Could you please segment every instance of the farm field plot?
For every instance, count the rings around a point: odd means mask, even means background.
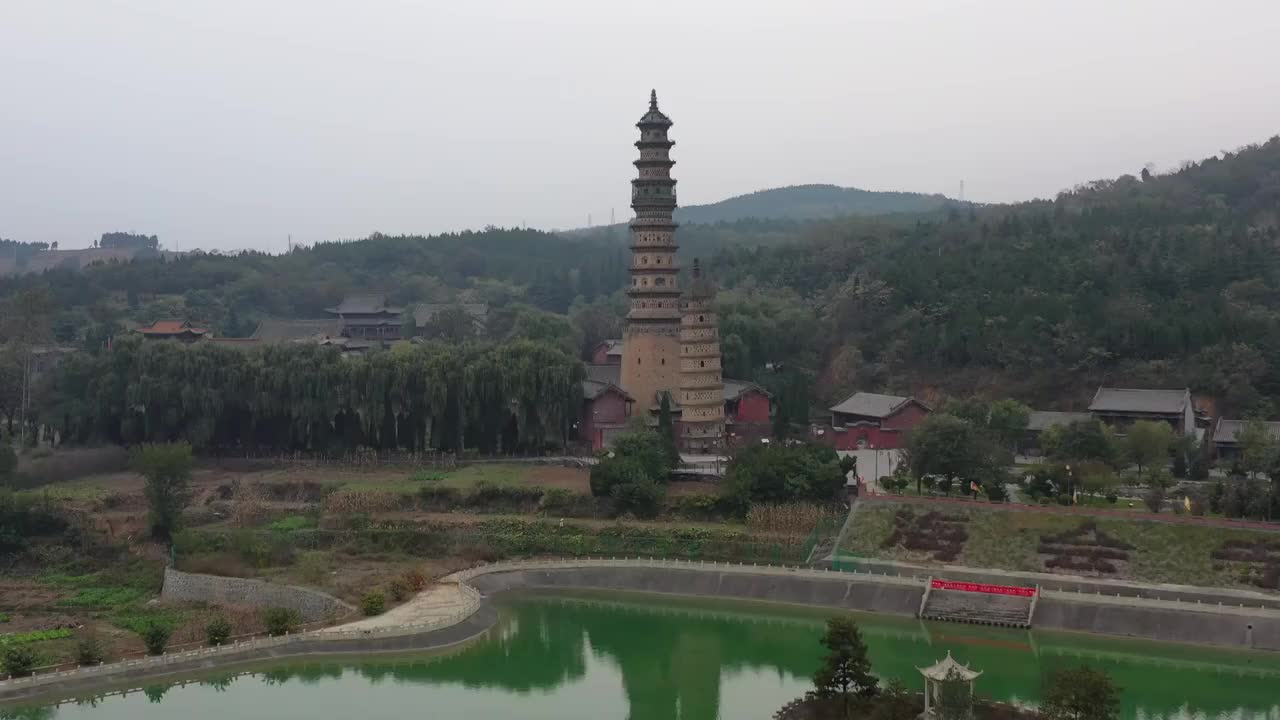
[[[930,565],[955,565],[1035,572],[1055,572],[1149,582],[1275,590],[1280,567],[1280,534],[1237,529],[1140,521],[1134,519],[1061,515],[1001,509],[883,502],[861,506],[840,550],[858,557],[898,560]]]

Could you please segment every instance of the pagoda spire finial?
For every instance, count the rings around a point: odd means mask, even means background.
[[[656,95],[656,89],[651,89],[650,108],[651,111],[658,111],[658,103]]]

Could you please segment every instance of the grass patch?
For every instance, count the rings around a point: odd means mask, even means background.
[[[102,501],[114,492],[92,480],[76,480],[68,482],[42,486],[37,489],[21,491],[18,495],[35,499],[45,498],[56,501],[65,502],[87,502]]]
[[[44,584],[73,591],[70,595],[57,601],[57,606],[97,611],[111,611],[120,609],[158,592],[162,583],[162,567],[138,558],[131,558],[97,572],[80,574],[61,572],[48,572],[39,578]]]
[[[142,597],[142,593],[135,589],[124,587],[90,587],[80,589],[73,595],[58,601],[58,606],[81,608],[91,610],[110,610],[130,604]]]
[[[72,636],[70,629],[64,629],[44,630],[21,633],[0,634],[0,647],[5,647],[11,645],[26,644],[67,638]]]
[[[314,528],[317,524],[314,518],[302,515],[290,515],[269,524],[269,529],[276,532],[291,532],[304,529]]]
[[[110,618],[111,623],[120,628],[136,633],[142,633],[149,625],[160,625],[172,630],[181,625],[187,618],[189,613],[179,609],[164,607],[154,608],[132,608],[115,613]]]
[[[946,506],[937,508],[947,514],[968,515],[968,538],[954,564],[978,568],[984,567],[1033,572],[1046,572],[1042,556],[1038,552],[1042,536],[1073,532],[1092,519],[1101,533],[1132,546],[1126,567],[1111,577],[1147,582],[1230,587],[1251,587],[1241,582],[1240,573],[1220,565],[1216,569],[1211,553],[1230,539],[1252,540],[1277,537],[1271,534],[1236,529],[1142,521],[1133,519],[1060,515],[1048,513]],[[900,503],[878,503],[860,508],[841,548],[844,552],[860,557],[898,560],[926,564],[936,564],[927,553],[910,551],[899,546],[881,547],[894,530],[893,519]]]

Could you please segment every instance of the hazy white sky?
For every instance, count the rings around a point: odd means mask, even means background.
[[[867,188],[956,194],[963,178],[968,200],[1003,201],[1049,195],[1082,181],[1138,171],[1148,161],[1163,169],[1280,133],[1280,3],[1275,0],[701,0],[625,2],[610,0],[0,0],[0,236],[79,247],[111,229],[155,233],[167,247],[283,249],[287,233],[302,242],[385,233],[428,233],[494,224],[567,227],[608,220],[611,207],[626,220],[637,121],[654,86],[673,127],[681,203],[693,204],[778,185],[824,182]]]

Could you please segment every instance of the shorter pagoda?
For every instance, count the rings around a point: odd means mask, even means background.
[[[699,261],[695,258],[692,270],[692,282],[681,304],[679,402],[681,413],[678,445],[683,452],[694,454],[718,453],[723,450],[725,429],[724,403],[724,386],[721,373],[721,355],[716,318],[714,311],[715,285],[701,273]]]

